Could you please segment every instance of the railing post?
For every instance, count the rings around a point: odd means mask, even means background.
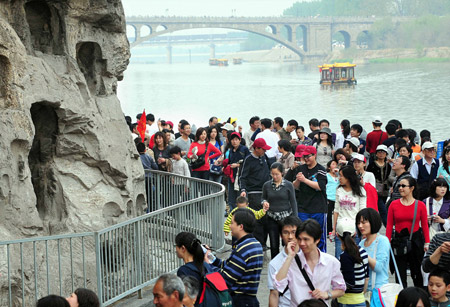
[[[103,293],[103,282],[101,266],[102,265],[101,260],[101,248],[100,235],[98,232],[94,232],[95,249],[96,265],[97,288],[97,293],[100,303],[100,307],[103,307],[104,300]]]
[[[135,230],[136,228],[137,235],[135,235],[136,242],[135,244],[137,251],[137,271],[136,269],[138,282],[140,284],[144,283],[142,281],[142,269],[141,240],[141,221],[137,221],[135,225],[136,225]],[[138,291],[138,298],[142,300],[142,291],[140,288]]]

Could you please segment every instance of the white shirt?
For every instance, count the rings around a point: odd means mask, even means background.
[[[257,134],[257,135],[255,139],[263,138],[268,146],[271,146],[271,149],[266,151],[267,158],[271,158],[276,157],[278,160],[281,156],[281,154],[278,150],[278,142],[280,139],[278,134],[273,132],[269,129],[265,129],[265,130]]]
[[[432,204],[432,211],[434,212],[429,212],[429,198],[427,198],[426,203],[426,204],[428,215],[434,215],[438,216],[440,214],[438,214],[442,206],[443,202],[443,198],[439,201],[438,201],[435,199],[433,199]],[[448,219],[444,219],[445,221],[444,225],[443,223],[444,231],[447,232],[448,232],[450,228],[450,220]],[[440,223],[434,222],[434,220],[431,224],[432,227],[437,231],[441,231],[440,227]]]
[[[267,285],[269,290],[276,290],[274,286],[273,285],[275,273],[279,271],[287,257],[287,255],[284,247],[281,252],[274,258],[270,261],[268,269],[268,281]],[[288,289],[284,294],[283,296],[279,296],[278,305],[278,306],[285,307],[289,307],[291,298],[290,290]]]
[[[419,161],[423,161],[424,165],[426,169],[429,174],[431,173],[431,166],[436,163],[434,159],[433,158],[431,163],[430,163],[424,158],[423,158],[412,165],[410,172],[411,176],[416,179],[418,179],[418,175],[419,171],[418,166]]]
[[[253,143],[253,140],[252,142],[251,137],[255,131],[254,131],[250,129],[251,130],[246,131],[243,136],[244,139],[246,143],[246,147],[249,148],[250,151],[253,151],[253,147],[252,149],[251,147]]]
[[[365,171],[362,177],[365,183],[369,183],[374,187],[376,188],[376,180],[374,174],[371,172],[369,172]]]
[[[154,134],[159,131],[158,127],[155,121],[152,125],[148,125],[147,123],[146,128],[146,134],[150,136],[150,137]]]

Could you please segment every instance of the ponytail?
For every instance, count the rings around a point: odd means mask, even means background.
[[[356,263],[363,263],[359,250],[359,248],[356,244],[353,238],[349,232],[344,232],[343,237],[339,236],[339,238],[344,246],[345,247],[345,251],[349,254]]]
[[[204,273],[204,268],[203,264],[204,260],[204,253],[201,245],[201,241],[193,234],[189,232],[180,232],[175,239],[176,246],[180,247],[184,246],[189,253],[193,256],[194,264],[199,271],[202,277]]]

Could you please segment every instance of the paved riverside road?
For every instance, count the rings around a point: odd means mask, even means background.
[[[152,289],[152,285],[143,290],[143,299],[137,299],[137,294],[124,299],[113,305],[113,306],[128,307],[141,307],[154,306],[152,302],[153,300]],[[270,261],[270,250],[267,250],[264,254],[264,261],[262,273],[257,296],[261,306],[268,306],[268,300],[270,292],[267,287],[268,269],[268,264]],[[217,253],[216,256],[222,259],[227,259],[231,251],[231,247],[228,243],[224,248],[222,253]],[[327,239],[327,253],[334,255],[334,242],[332,243]],[[408,286],[413,286],[412,279],[408,275]],[[389,279],[391,283],[396,281],[393,275],[390,275]],[[383,226],[379,233],[385,234],[385,229]],[[227,238],[227,243],[231,241],[230,234]]]

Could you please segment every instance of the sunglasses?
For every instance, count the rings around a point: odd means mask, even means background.
[[[310,154],[302,157],[305,159],[308,159],[312,157],[314,155]]]
[[[400,188],[410,187],[410,185],[400,184],[397,186]]]

